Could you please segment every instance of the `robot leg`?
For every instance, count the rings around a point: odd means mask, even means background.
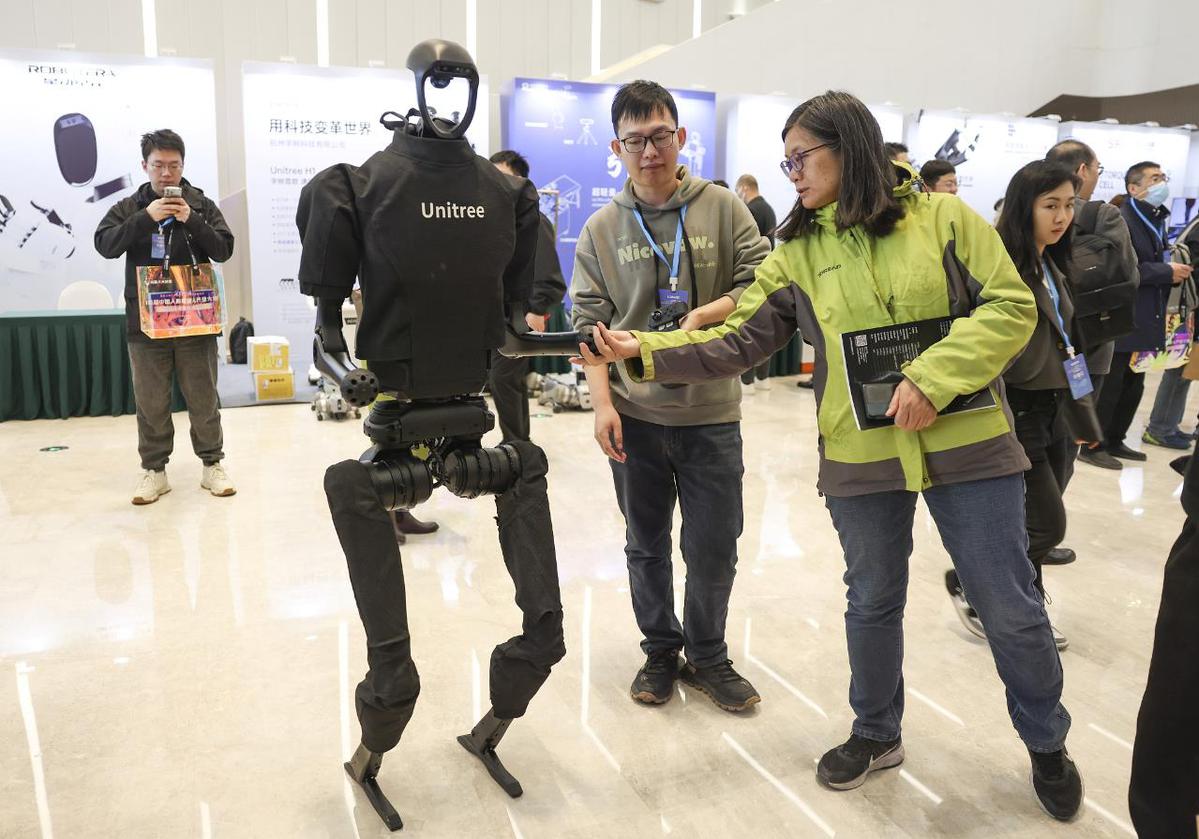
[[[480,759],[498,784],[514,798],[522,793],[521,785],[501,764],[494,750],[513,719],[524,715],[531,700],[548,677],[552,666],[565,655],[562,613],[554,543],[546,486],[547,462],[543,451],[532,443],[516,441],[504,445],[518,456],[518,468],[507,482],[508,488],[497,497],[499,537],[505,564],[516,587],[516,601],[523,614],[522,633],[495,647],[490,663],[490,694],[493,707],[469,734],[458,738],[463,747]]]
[[[412,715],[420,689],[419,677],[411,656],[403,572],[391,521],[372,480],[372,471],[380,468],[349,459],[330,467],[325,474],[325,489],[334,524],[347,561],[353,591],[366,634],[368,650],[368,672],[356,688],[356,708],[362,731],[362,743],[345,769],[364,790],[375,809],[391,830],[399,830],[403,823],[378,786],[376,779],[383,753],[395,747]]]

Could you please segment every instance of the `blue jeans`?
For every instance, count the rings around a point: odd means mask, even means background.
[[[1034,587],[1034,568],[1028,557],[1023,476],[1017,475],[935,487],[924,492],[925,499],[965,591],[985,627],[997,670],[1006,688],[1008,708],[1015,729],[1029,750],[1049,753],[1063,747],[1071,718],[1060,702],[1063,683],[1062,669],[1041,597]],[[903,623],[916,494],[902,490],[854,497],[826,497],[826,502],[845,553],[848,606],[845,617],[851,675],[849,702],[856,716],[852,732],[867,739],[889,741],[899,737],[904,704],[903,661]]]
[[[1182,377],[1183,367],[1177,367],[1163,372],[1146,431],[1159,440],[1180,434],[1179,426],[1184,416],[1190,381]]]
[[[626,554],[634,613],[643,637],[643,652],[685,649],[687,660],[698,667],[726,661],[725,625],[737,561],[737,542],[743,527],[742,490],[743,467],[741,430],[738,422],[698,426],[670,427],[621,416],[626,464],[611,461],[617,499],[626,523]],[[676,496],[682,510],[681,549],[687,571],[682,625],[674,611],[671,529]]]

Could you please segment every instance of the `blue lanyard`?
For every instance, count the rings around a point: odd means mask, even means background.
[[[1066,345],[1067,353],[1072,359],[1075,355],[1075,351],[1065,326],[1060,304],[1060,295],[1049,266],[1048,260],[1042,259],[1042,265],[1044,276],[1044,281],[1053,304],[1059,328]]]
[[[678,283],[680,260],[680,253],[683,247],[683,225],[688,205],[684,205],[680,210],[673,253],[673,260],[668,260],[662,249],[651,234],[639,210],[635,209],[634,214],[650,246],[657,257],[670,268],[670,277],[671,289],[675,290]]]
[[[1132,205],[1132,209],[1142,221],[1151,231],[1162,247],[1165,248],[1165,239],[1164,224],[1161,230],[1151,222],[1141,211],[1137,205],[1137,200],[1129,195],[1129,199]]]

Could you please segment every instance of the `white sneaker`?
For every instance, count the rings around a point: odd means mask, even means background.
[[[156,502],[160,496],[170,492],[170,488],[165,471],[144,470],[132,499],[133,505],[146,505]]]
[[[235,495],[236,490],[220,462],[210,465],[204,466],[200,487],[209,491],[212,495],[220,497]]]
[[[1059,652],[1067,650],[1069,643],[1067,637],[1051,624],[1051,630],[1056,648]]]
[[[760,391],[768,391],[772,389],[769,379],[758,379],[755,383],[755,388]]]

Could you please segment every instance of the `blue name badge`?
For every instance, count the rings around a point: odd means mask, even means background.
[[[1093,392],[1093,387],[1087,367],[1085,356],[1077,355],[1062,362],[1073,398],[1077,400]]]
[[[150,255],[152,259],[164,259],[166,254],[165,251],[165,236],[161,233],[156,233],[151,235],[151,244]]]
[[[659,304],[662,308],[673,303],[680,302],[689,306],[689,293],[684,290],[679,290],[659,289]]]

